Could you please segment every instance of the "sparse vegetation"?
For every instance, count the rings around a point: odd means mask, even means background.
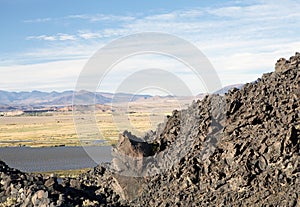
[[[20,116],[3,116],[0,120],[0,147],[15,147],[19,146],[40,147],[67,146],[94,145],[103,145],[103,142],[99,142],[99,137],[92,135],[86,140],[81,142],[78,138],[73,120],[72,112],[53,112],[49,113],[43,113],[36,116],[28,115],[24,114]],[[178,103],[174,104],[166,103],[158,103],[154,104],[152,103],[132,103],[130,107],[135,110],[130,110],[135,113],[126,114],[128,120],[127,124],[116,124],[115,116],[122,116],[125,114],[117,111],[113,112],[110,111],[97,111],[96,116],[97,124],[101,132],[104,139],[108,141],[106,144],[114,144],[118,140],[119,134],[124,130],[128,129],[128,122],[132,128],[128,130],[134,131],[138,136],[142,136],[147,131],[156,128],[156,124],[163,121],[164,118],[171,113],[174,108],[178,108]],[[156,108],[161,108],[161,113],[155,113],[152,111]]]
[[[54,175],[59,178],[64,178],[68,177],[71,178],[75,178],[84,173],[88,172],[91,169],[89,168],[84,168],[82,169],[65,170],[50,171],[48,172],[35,172],[32,174],[42,174],[44,176],[49,176]]]

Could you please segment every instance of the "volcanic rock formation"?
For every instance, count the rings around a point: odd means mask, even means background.
[[[127,132],[123,133],[119,143],[113,150],[116,155],[112,164],[102,165],[96,167],[91,171],[76,178],[65,178],[60,185],[55,177],[45,177],[24,173],[10,168],[4,163],[0,161],[0,206],[153,206],[300,206],[300,164],[299,160],[300,146],[300,53],[296,54],[288,60],[281,59],[276,63],[275,72],[265,74],[256,81],[245,85],[240,89],[233,89],[223,96],[217,95],[206,96],[203,100],[193,102],[188,109],[180,111],[174,111],[165,123],[160,125],[157,131],[148,133],[144,138],[138,138]]]

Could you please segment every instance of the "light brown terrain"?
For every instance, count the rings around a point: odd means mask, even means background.
[[[91,145],[95,145],[95,141],[99,140],[99,137],[92,137],[88,140],[80,141],[76,133],[76,128],[73,119],[73,113],[70,111],[55,111],[53,112],[48,112],[31,115],[26,114],[11,116],[4,116],[0,117],[0,147],[8,147],[25,146],[36,147],[67,146]],[[128,124],[123,125],[118,122],[117,117],[127,118],[130,124],[131,130],[135,130],[136,133],[141,136],[147,131],[155,129],[157,124],[164,121],[164,118],[171,113],[174,108],[179,109],[185,107],[191,100],[162,100],[152,99],[154,100],[132,102],[124,107],[124,104],[119,103],[118,105],[114,106],[115,110],[114,111],[108,110],[109,106],[97,106],[96,118],[97,124],[102,135],[110,144],[115,143],[118,139],[120,134],[123,130],[128,129]],[[103,143],[99,142],[98,145]]]

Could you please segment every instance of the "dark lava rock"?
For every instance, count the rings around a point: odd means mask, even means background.
[[[300,206],[300,164],[299,160],[300,112],[299,94],[300,90],[300,54],[296,53],[290,60],[280,59],[276,65],[276,72],[264,74],[262,78],[253,83],[246,84],[243,88],[229,91],[224,97],[226,104],[226,116],[225,123],[219,120],[220,124],[224,124],[224,129],[208,159],[199,156],[203,150],[203,144],[208,136],[203,139],[200,135],[193,144],[193,149],[179,163],[174,165],[169,171],[150,178],[144,188],[142,195],[137,197],[130,205],[135,206],[151,205],[149,206]],[[193,107],[203,108],[199,111],[204,111],[208,106],[205,99]],[[197,125],[202,128],[201,118]]]
[[[174,111],[165,123],[159,125],[158,130],[148,133],[144,138],[138,138],[128,132],[123,133],[118,144],[114,149],[115,159],[111,164],[103,164],[76,178],[65,178],[59,185],[55,177],[50,178],[39,175],[27,174],[8,167],[5,163],[0,161],[0,206],[173,206],[300,206],[300,162],[299,158],[300,148],[300,53],[288,59],[281,59],[276,63],[275,72],[265,74],[255,82],[246,84],[240,89],[233,89],[223,96],[217,95],[206,96],[203,100],[193,102],[187,109],[180,111]],[[142,177],[131,177],[121,173],[126,171]],[[152,162],[156,160],[161,162]]]
[[[154,150],[155,144],[146,142],[131,134],[130,132],[126,131],[120,136],[117,146],[114,149],[115,152],[125,155],[133,157],[143,157],[152,156],[156,153],[155,152]]]

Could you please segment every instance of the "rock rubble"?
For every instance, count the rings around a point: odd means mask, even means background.
[[[24,173],[8,167],[4,162],[0,162],[0,206],[173,206],[300,206],[300,162],[299,158],[300,146],[300,52],[288,60],[282,58],[276,62],[275,72],[265,74],[255,82],[246,84],[240,89],[233,89],[223,96],[217,95],[206,96],[203,100],[193,102],[188,109],[180,111],[174,111],[165,123],[160,125],[156,132],[150,132],[142,139],[137,137],[125,131],[114,151],[117,155],[112,164],[103,164],[76,178],[66,178],[59,184],[55,176],[49,177]],[[134,177],[129,177],[123,174],[124,170],[140,176]],[[152,162],[151,157],[161,162]],[[126,154],[126,159],[121,157]]]

